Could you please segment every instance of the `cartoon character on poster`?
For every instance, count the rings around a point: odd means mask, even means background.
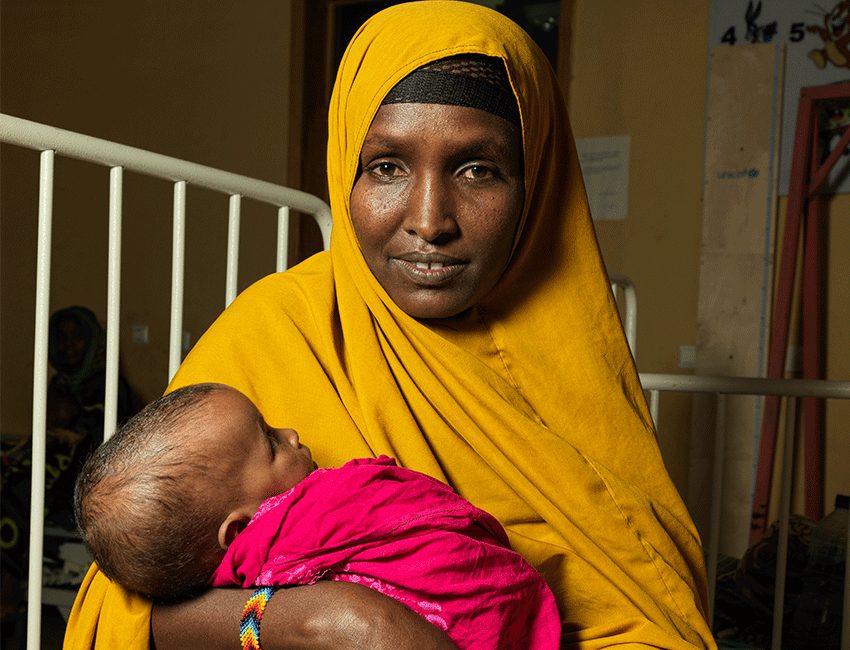
[[[850,81],[850,0],[712,0],[710,10],[709,47],[769,44],[785,49],[784,80],[778,77],[773,80],[778,92],[782,92],[782,129],[780,147],[779,193],[785,195],[788,189],[798,106],[801,88]],[[850,111],[850,99],[834,101],[829,124],[819,120],[821,144],[834,143],[847,122],[846,114]],[[831,191],[850,194],[850,175],[847,171],[848,162],[838,164],[831,177]],[[850,156],[844,156],[845,161],[850,161]]]
[[[817,34],[825,44],[822,48],[811,50],[808,56],[820,70],[829,64],[850,69],[850,0],[843,0],[834,6],[832,10],[824,14],[821,25],[807,25],[807,31]]]

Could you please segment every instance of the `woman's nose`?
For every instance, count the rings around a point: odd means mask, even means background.
[[[406,209],[407,217],[405,227],[408,232],[430,243],[438,243],[457,234],[458,230],[458,223],[450,188],[445,180],[438,177],[429,176],[419,180],[415,185]]]

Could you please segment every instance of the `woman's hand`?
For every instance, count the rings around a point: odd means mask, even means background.
[[[322,581],[313,585],[280,589],[269,602],[262,619],[261,640],[264,650],[280,650],[294,648],[350,648],[431,650],[456,648],[446,634],[400,603],[369,588],[345,582]],[[232,650],[239,647],[239,625],[242,608],[253,591],[237,589],[212,589],[194,600],[172,605],[154,605],[152,617],[152,636],[156,650],[168,650],[172,648],[201,647],[205,650]]]

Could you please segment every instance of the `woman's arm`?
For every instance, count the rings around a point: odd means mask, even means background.
[[[280,589],[269,602],[262,619],[261,640],[264,650],[280,650],[294,648],[353,648],[431,650],[456,648],[446,634],[400,603],[369,588],[345,582],[321,581],[313,585]],[[212,589],[194,600],[174,605],[154,605],[152,617],[152,635],[156,650],[168,650],[189,647],[201,647],[207,650],[234,650],[239,648],[239,622],[242,609],[252,590],[230,589]]]

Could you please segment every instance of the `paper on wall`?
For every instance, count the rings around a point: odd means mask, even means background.
[[[608,137],[576,138],[576,144],[593,220],[621,220],[626,218],[628,203],[630,136],[609,136]]]

